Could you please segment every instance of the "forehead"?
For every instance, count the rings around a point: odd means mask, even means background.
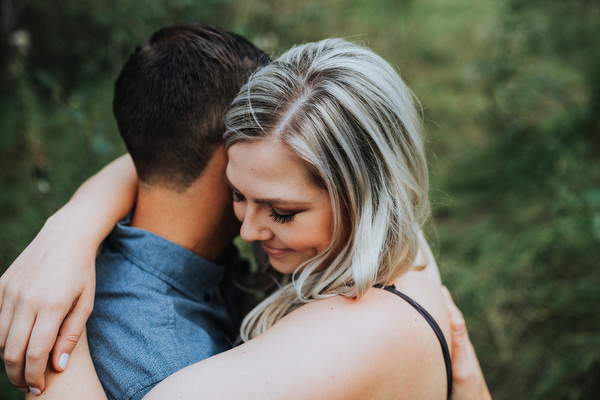
[[[316,193],[313,192],[321,190],[311,182],[305,165],[278,140],[265,139],[251,142],[240,142],[233,145],[227,150],[229,158],[226,175],[231,184],[248,196],[252,193],[262,196],[275,196],[280,197],[284,195],[305,198]]]

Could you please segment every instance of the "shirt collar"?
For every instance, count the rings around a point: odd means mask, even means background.
[[[138,266],[169,284],[189,297],[200,301],[204,300],[204,291],[214,290],[225,275],[225,267],[204,259],[187,249],[177,244],[167,240],[151,232],[130,226],[131,215],[117,224],[108,239],[108,244]],[[225,253],[230,252],[232,248],[228,248]],[[220,259],[231,257],[227,255]]]

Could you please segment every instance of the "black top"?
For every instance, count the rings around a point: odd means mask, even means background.
[[[442,331],[432,316],[418,303],[408,296],[396,290],[395,285],[385,286],[377,283],[374,287],[383,289],[396,295],[402,298],[412,306],[422,315],[432,328],[440,343],[443,353],[447,376],[447,399],[449,400],[451,396],[452,386],[452,366],[448,346]]]

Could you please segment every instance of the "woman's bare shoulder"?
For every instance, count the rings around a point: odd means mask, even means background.
[[[415,341],[425,335],[429,336],[431,328],[427,322],[414,307],[396,295],[379,288],[372,288],[358,300],[341,296],[334,296],[330,298],[311,302],[294,311],[276,324],[283,328],[287,325],[296,328],[304,326],[308,329],[315,323],[319,323],[320,329],[327,330],[333,336],[340,336],[337,340],[341,339],[349,342],[360,341],[367,350],[371,345],[374,349],[383,346],[395,346],[390,351],[396,350],[400,353],[415,348]],[[364,342],[368,339],[369,344]]]
[[[417,398],[428,398],[428,394],[438,398],[438,394],[445,392],[445,367],[440,344],[432,328],[419,312],[407,302],[393,294],[381,289],[373,288],[358,300],[337,296],[307,304],[280,321],[282,328],[292,330],[309,330],[318,325],[319,332],[315,334],[319,337],[329,337],[330,343],[323,347],[330,364],[345,365],[347,370],[340,371],[347,374],[353,386],[367,388],[372,391],[401,391],[414,390],[413,395]],[[361,365],[360,371],[352,370],[351,365]]]

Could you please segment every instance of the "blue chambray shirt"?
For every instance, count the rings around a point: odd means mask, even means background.
[[[231,348],[231,340],[237,332],[238,325],[228,308],[220,299],[215,289],[225,275],[225,267],[208,261],[180,246],[147,231],[128,226],[129,218],[117,224],[105,242],[103,250],[96,263],[97,280],[94,310],[87,324],[90,352],[100,380],[109,399],[140,399],[158,383],[173,373],[189,365]],[[232,245],[225,256],[224,264],[241,263]]]

